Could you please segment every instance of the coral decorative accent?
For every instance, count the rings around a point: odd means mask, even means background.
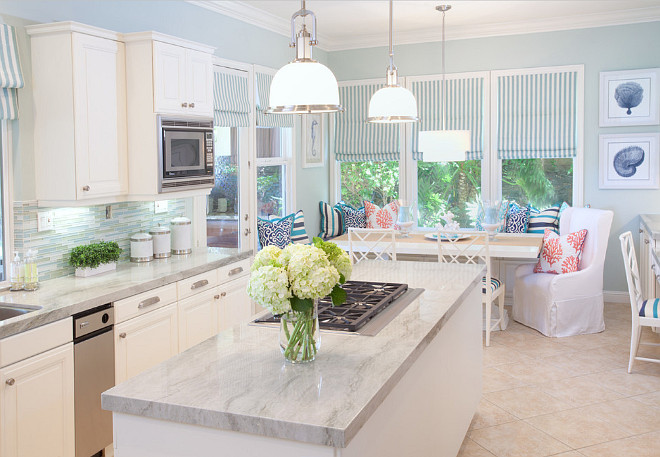
[[[560,236],[550,229],[545,230],[542,252],[538,262],[534,269],[534,273],[541,273],[562,274],[574,272],[579,270],[580,259],[587,234],[587,230],[585,229],[562,236]]]
[[[367,222],[367,228],[376,229],[383,229],[396,228],[395,222],[398,217],[398,206],[396,202],[392,202],[381,208],[370,202],[364,200],[364,205]]]

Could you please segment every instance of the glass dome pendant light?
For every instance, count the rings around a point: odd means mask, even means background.
[[[393,61],[393,0],[389,0],[389,63],[386,73],[386,86],[380,89],[371,97],[369,105],[367,122],[372,123],[403,123],[418,122],[417,104],[414,95],[407,89],[399,85],[398,80],[398,70]]]
[[[270,87],[269,106],[265,113],[284,114],[307,114],[344,111],[339,101],[339,94],[337,81],[332,71],[322,64],[312,59],[312,46],[317,45],[316,32],[316,17],[312,11],[306,9],[305,0],[301,0],[301,9],[294,13],[291,18],[291,40],[289,46],[296,48],[296,56],[294,60],[278,70],[273,79]],[[312,34],[308,32],[304,23],[296,36],[295,31],[295,18],[312,16]]]

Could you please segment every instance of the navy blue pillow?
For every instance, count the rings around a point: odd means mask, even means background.
[[[345,203],[341,202],[339,204],[344,217],[344,232],[348,232],[348,228],[366,228],[366,216],[364,207],[357,209]]]
[[[281,219],[271,221],[259,218],[257,220],[257,226],[259,242],[262,248],[263,247],[274,245],[282,249],[291,244],[291,235],[295,214],[291,214]]]
[[[506,233],[527,233],[530,210],[530,206],[520,207],[515,203],[511,203],[506,218]]]

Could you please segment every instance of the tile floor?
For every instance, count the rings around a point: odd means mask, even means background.
[[[660,457],[660,364],[635,362],[632,375],[627,373],[630,337],[630,306],[626,304],[606,304],[605,311],[606,330],[602,333],[564,338],[547,338],[536,331],[512,321],[506,331],[491,333],[491,346],[484,349],[484,372],[482,400],[460,451],[457,457],[542,457],[546,456],[569,457]],[[639,355],[660,359],[660,347],[641,346]],[[641,341],[660,343],[660,335],[645,328]]]

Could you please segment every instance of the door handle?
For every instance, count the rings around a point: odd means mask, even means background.
[[[251,229],[247,228],[244,231],[244,236],[248,236],[251,232]]]
[[[201,287],[208,285],[208,280],[204,279],[191,284],[191,290],[194,290]]]
[[[189,108],[193,108],[195,107],[195,103],[194,102],[190,102],[192,103],[189,103]]]
[[[151,306],[160,302],[160,298],[157,296],[153,297],[151,297],[140,302],[137,309],[141,309],[146,307]]]
[[[82,187],[82,190],[87,192],[88,191],[92,190],[91,189],[89,185],[86,185]]]
[[[184,102],[180,105],[184,108],[187,108],[188,107],[188,103]]]
[[[126,336],[127,336],[125,332],[123,332],[119,334],[119,337],[122,338],[126,338]]]
[[[216,300],[220,299],[220,295],[216,294],[215,296],[214,294],[214,299]]]
[[[249,220],[249,215],[247,214],[244,215],[244,220],[247,221]]]
[[[14,378],[10,378],[6,380],[6,384],[10,386],[13,386],[15,384],[15,380]]]
[[[243,267],[236,267],[228,272],[228,276],[230,276],[241,273],[243,271]]]

